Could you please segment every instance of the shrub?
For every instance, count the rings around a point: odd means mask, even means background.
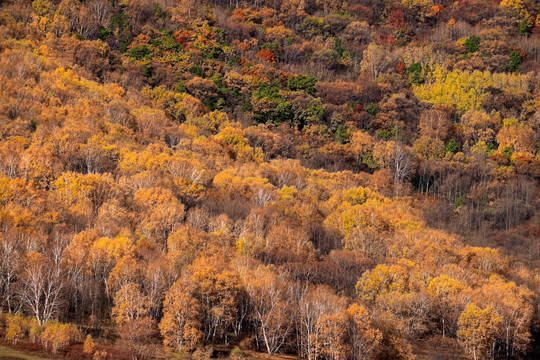
[[[294,76],[288,79],[288,86],[290,90],[295,91],[305,91],[305,92],[313,95],[316,91],[315,86],[318,80],[311,75],[303,76],[305,75],[297,75],[299,76]]]
[[[523,58],[522,54],[514,49],[511,49],[511,51],[509,55],[510,56],[510,60],[506,63],[506,67],[507,71],[512,72],[517,71],[523,60]]]
[[[368,104],[367,106],[366,104],[365,110],[369,115],[374,116],[378,113],[378,108],[377,104]]]
[[[276,62],[276,59],[274,54],[271,50],[267,49],[262,49],[262,50],[258,52],[256,56],[261,60],[269,62]]]
[[[6,339],[12,343],[15,344],[22,340],[24,336],[23,323],[24,319],[20,313],[15,316],[10,316],[7,321],[7,326]]]
[[[323,18],[310,17],[306,17],[302,24],[298,26],[298,30],[308,37],[323,35],[327,33],[329,29],[329,26],[325,24]]]
[[[100,351],[96,351],[93,356],[93,360],[105,360],[109,359],[109,355],[106,351],[102,350]]]
[[[93,354],[95,351],[95,344],[91,335],[87,335],[86,339],[84,343],[83,348],[84,353],[91,354]]]
[[[445,145],[445,151],[448,152],[452,153],[454,154],[457,150],[458,146],[455,140],[453,139],[451,139],[447,141]]]
[[[145,58],[149,55],[150,55],[150,49],[145,45],[143,45],[138,47],[134,47],[129,50],[129,56],[137,60],[141,60]]]
[[[481,40],[480,39],[478,36],[474,35],[470,36],[465,40],[464,45],[468,52],[471,53],[475,52],[479,49]]]
[[[240,348],[236,347],[231,351],[230,359],[242,359],[246,357],[245,354]]]
[[[420,63],[418,62],[414,62],[407,68],[407,72],[409,75],[409,79],[412,84],[418,85],[423,83],[424,81],[422,74],[422,67]]]
[[[49,321],[44,325],[44,329],[42,334],[41,339],[43,345],[46,349],[50,349],[54,353],[63,348],[77,341],[82,337],[78,329],[74,325],[70,324],[63,324],[57,321]]]

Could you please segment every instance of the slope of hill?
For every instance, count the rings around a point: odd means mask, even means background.
[[[334,1],[197,2],[190,0],[67,0],[5,1],[0,3],[0,330],[7,341],[40,343],[51,352],[71,358],[168,357],[202,359],[220,355],[238,359],[256,353],[314,359],[403,359],[463,356],[475,359],[534,358],[538,343],[540,232],[539,192],[540,168],[539,4],[532,1]]]

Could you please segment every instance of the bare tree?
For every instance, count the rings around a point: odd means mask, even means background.
[[[20,253],[18,250],[18,238],[14,236],[6,236],[1,238],[0,239],[0,292],[2,296],[2,310],[6,307],[8,312],[13,312],[15,299],[14,285],[20,268]]]
[[[404,146],[396,142],[394,164],[395,162],[394,171],[394,180],[398,181],[406,179],[412,172],[414,167],[414,163],[412,157],[410,153]]]
[[[111,8],[110,4],[106,1],[100,0],[94,0],[89,4],[89,8],[91,12],[93,17],[99,26],[104,26],[108,25],[109,20],[111,13]]]
[[[319,334],[317,330],[317,324],[324,315],[331,315],[345,310],[345,301],[334,293],[332,289],[326,286],[318,286],[303,294],[299,301],[299,327],[300,347],[301,355],[305,356],[309,359],[314,359],[317,357],[316,344],[319,340]]]
[[[25,268],[21,275],[22,279],[18,294],[21,302],[35,317],[40,325],[58,316],[62,301],[63,286],[61,270],[57,265],[53,263],[40,253],[32,252],[26,258]]]
[[[245,284],[248,295],[250,299],[253,312],[253,319],[256,325],[257,331],[257,336],[261,336],[264,345],[268,354],[272,355],[278,352],[284,345],[286,340],[293,330],[293,321],[291,321],[292,311],[292,305],[290,301],[293,297],[292,292],[293,288],[286,279],[274,274],[269,268],[259,267],[255,272],[244,277]]]

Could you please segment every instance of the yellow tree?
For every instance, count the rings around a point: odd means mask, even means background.
[[[115,184],[110,174],[90,174],[84,175],[76,173],[68,172],[59,177],[54,184],[56,189],[55,194],[60,201],[70,208],[70,211],[79,216],[91,216],[95,215],[102,204],[107,200],[114,190]]]
[[[194,293],[193,285],[181,279],[170,288],[165,297],[163,313],[163,317],[159,325],[161,335],[163,336],[165,345],[178,351],[185,349],[190,350],[202,341],[203,336],[201,320],[202,313],[201,304],[196,298],[191,295]]]
[[[114,301],[115,305],[112,310],[112,316],[115,322],[120,325],[128,321],[134,320],[147,314],[149,305],[147,297],[141,292],[138,284],[132,283],[128,283],[120,288],[116,293],[114,297]]]
[[[349,342],[351,343],[352,357],[353,359],[364,360],[372,359],[377,351],[382,340],[382,336],[381,332],[372,326],[370,316],[365,308],[354,303],[346,312],[348,319],[348,324],[346,328],[348,331]]]
[[[221,337],[227,344],[228,340],[227,334],[228,330],[243,320],[239,316],[239,310],[242,302],[246,301],[246,294],[239,274],[228,269],[225,262],[220,259],[201,257],[195,261],[189,270],[192,274],[189,279],[196,287],[196,295],[201,301],[203,316],[203,322],[206,341],[213,340],[216,336]]]
[[[501,330],[502,319],[492,307],[488,307],[482,310],[472,303],[466,307],[461,315],[458,322],[459,329],[457,333],[459,340],[474,360],[487,359],[492,359],[496,341],[500,334]]]
[[[508,119],[504,121],[504,126],[497,135],[497,142],[499,143],[498,152],[503,152],[507,147],[519,153],[530,156],[534,156],[537,151],[537,143],[538,135],[533,128],[522,123],[518,123],[516,119]]]
[[[404,292],[408,287],[408,279],[407,270],[395,265],[390,267],[384,264],[376,266],[373,270],[364,273],[356,286],[360,299],[367,301],[374,301],[382,293],[397,291]]]
[[[132,283],[137,283],[141,278],[141,270],[138,265],[136,259],[130,256],[122,256],[118,261],[116,265],[109,274],[107,281],[107,292],[112,295],[116,293],[125,285]]]
[[[76,309],[83,309],[89,304],[98,307],[97,303],[96,292],[92,291],[92,296],[87,291],[94,286],[92,272],[89,266],[89,253],[93,243],[99,239],[98,234],[92,230],[85,230],[74,236],[72,240],[64,250],[62,254],[62,267],[65,271],[66,277],[67,292],[70,296],[68,298],[72,303]]]
[[[351,150],[354,154],[355,159],[358,166],[364,164],[370,167],[376,167],[376,164],[373,158],[373,151],[375,144],[375,140],[367,132],[361,131],[356,131],[352,133],[351,139],[349,145]]]
[[[88,334],[83,345],[83,352],[87,354],[93,354],[95,351],[95,343],[91,335],[89,334]]]
[[[531,340],[531,335],[530,330],[534,315],[534,293],[524,286],[518,286],[513,282],[506,282],[498,276],[493,275],[488,282],[475,292],[476,298],[483,304],[491,306],[501,317],[502,334],[501,338],[502,344],[498,351],[508,358],[512,358],[525,353]]]
[[[44,324],[43,332],[41,335],[41,340],[46,349],[51,349],[55,353],[59,350],[67,346],[80,340],[81,338],[81,334],[78,329],[74,325],[70,324],[64,324],[59,322],[55,320],[56,321],[49,321]]]
[[[6,331],[5,338],[13,344],[15,344],[24,339],[25,332],[23,329],[23,325],[24,319],[21,312],[14,316],[8,314],[6,321]]]
[[[132,257],[134,250],[133,242],[125,236],[119,236],[115,238],[100,238],[96,240],[91,244],[86,260],[86,265],[92,281],[91,285],[94,290],[92,293],[92,314],[102,314],[108,310],[107,305],[111,299],[107,296],[106,287],[109,276],[119,260],[123,257]]]
[[[455,321],[455,317],[451,316],[455,308],[456,299],[457,295],[463,291],[465,287],[461,283],[454,279],[450,278],[445,275],[442,275],[431,280],[428,286],[428,292],[433,298],[440,316],[443,338],[446,334],[447,322]]]
[[[158,243],[164,244],[173,228],[177,223],[183,219],[185,214],[184,207],[169,189],[159,188],[155,187],[150,189],[141,189],[136,192],[134,196],[134,201],[138,210],[142,213],[142,218],[138,228],[141,234]]]
[[[345,313],[341,312],[322,316],[317,323],[318,340],[316,344],[316,351],[317,355],[325,359],[340,360],[346,360],[352,355],[352,348],[346,337],[347,318]]]

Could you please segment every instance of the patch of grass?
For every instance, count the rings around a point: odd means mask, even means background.
[[[0,360],[49,360],[49,358],[39,357],[41,356],[30,355],[20,352],[5,346],[0,345]]]

